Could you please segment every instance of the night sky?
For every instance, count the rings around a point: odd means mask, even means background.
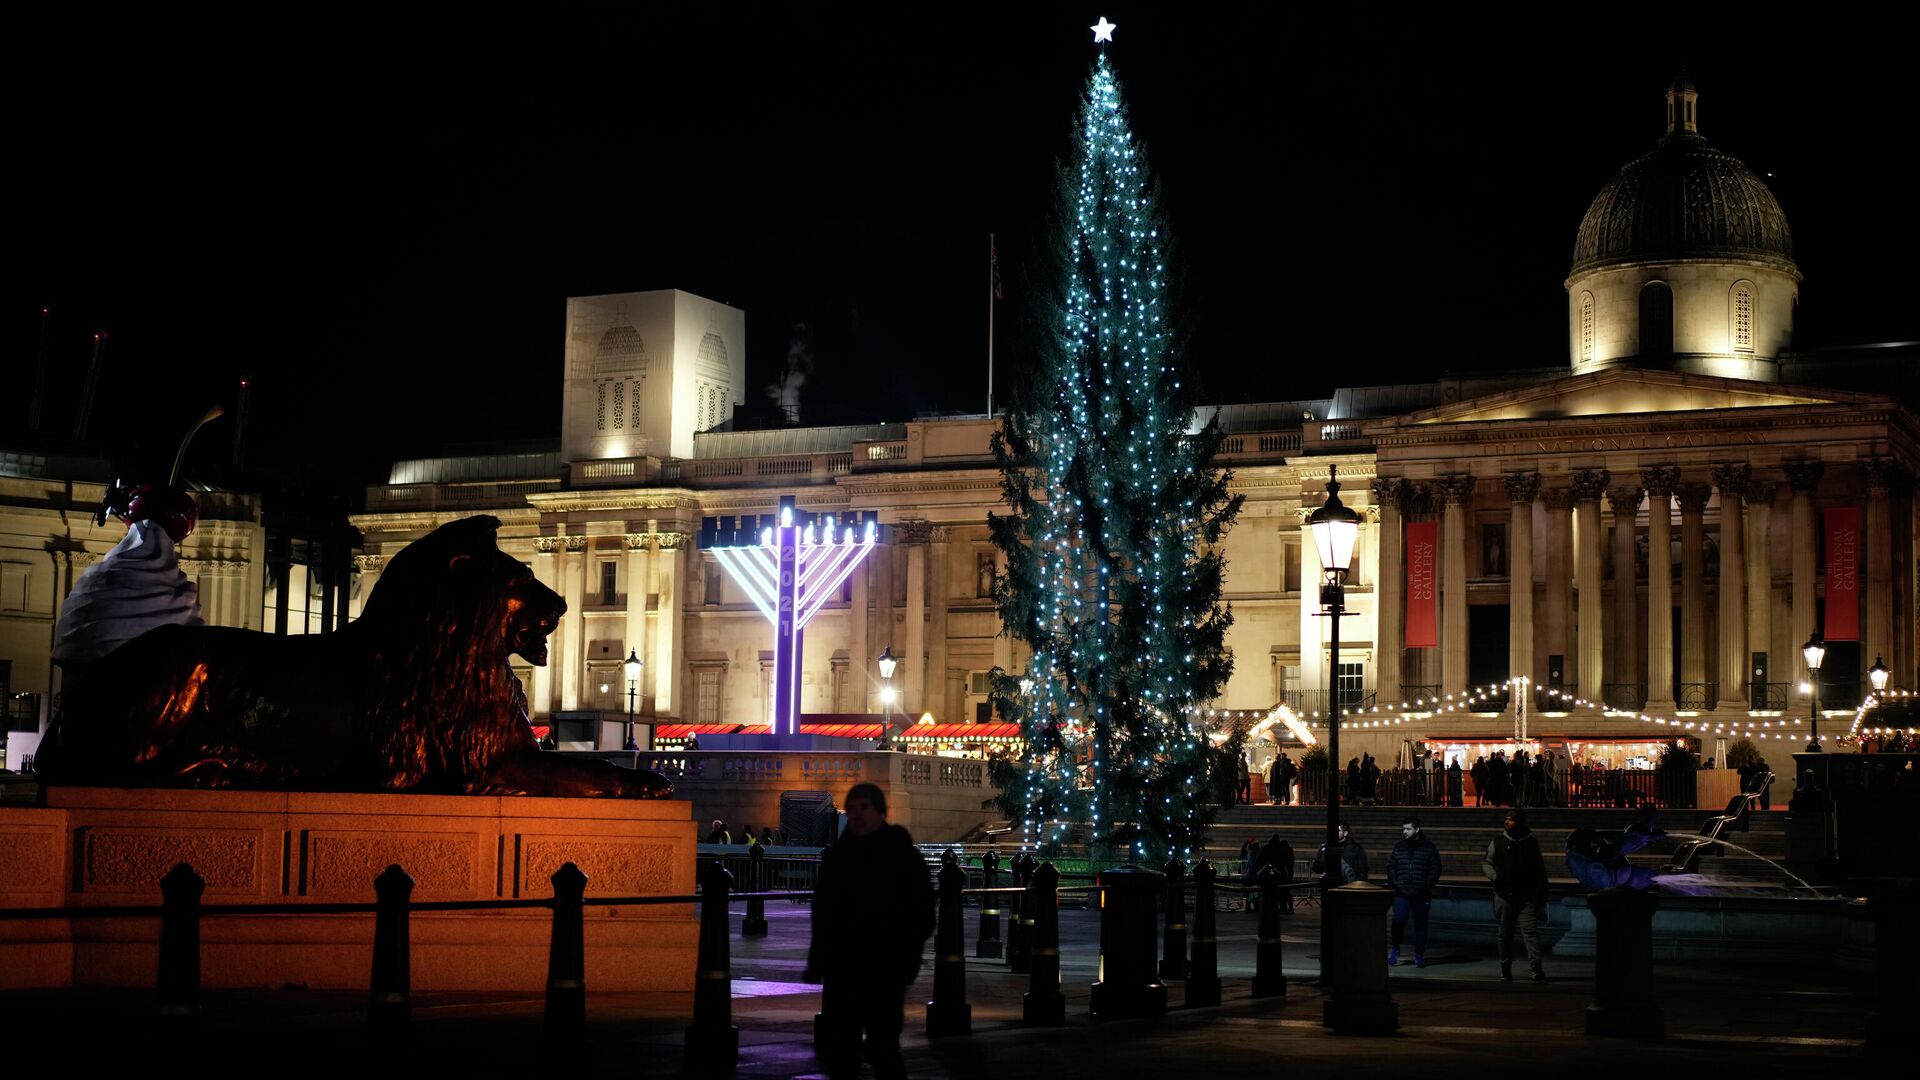
[[[10,255],[0,319],[0,443],[22,442],[42,304],[56,308],[48,427],[68,435],[92,330],[111,335],[91,436],[122,456],[165,457],[195,414],[254,377],[253,465],[346,488],[380,476],[392,456],[558,433],[563,310],[567,295],[682,287],[748,311],[750,408],[800,339],[816,367],[802,406],[808,424],[984,409],[988,233],[996,233],[1009,295],[1000,310],[999,363],[1017,365],[1021,268],[1040,228],[1094,49],[1087,28],[1102,13],[1119,26],[1111,51],[1187,269],[1193,365],[1214,401],[1289,399],[1452,371],[1565,364],[1564,279],[1580,214],[1609,176],[1663,133],[1663,89],[1683,65],[1701,89],[1702,133],[1768,178],[1791,220],[1804,274],[1802,340],[1815,344],[1920,338],[1909,263],[1920,242],[1907,157],[1915,128],[1910,26],[1824,18],[1812,9],[1687,25],[1667,9],[1622,4],[1613,26],[1431,9],[1416,17],[1355,5],[1222,5],[617,5],[587,8],[261,8],[242,17],[174,4],[133,12],[34,12],[9,49]],[[232,432],[211,427],[194,459],[215,470]]]

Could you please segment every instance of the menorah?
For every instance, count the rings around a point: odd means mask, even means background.
[[[797,511],[793,496],[782,496],[777,515],[702,518],[700,547],[710,552],[775,628],[772,729],[775,736],[797,736],[800,732],[799,677],[804,628],[872,549],[878,538],[878,521],[868,514],[818,515]]]

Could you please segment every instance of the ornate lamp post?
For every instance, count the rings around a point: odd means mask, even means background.
[[[881,696],[883,705],[883,723],[881,736],[877,749],[890,749],[891,725],[891,715],[895,694],[892,680],[898,660],[891,652],[890,643],[876,660],[876,664],[883,681],[883,687]]]
[[[1324,575],[1319,599],[1331,621],[1331,641],[1330,680],[1333,684],[1329,699],[1327,778],[1328,814],[1326,840],[1327,849],[1326,872],[1330,878],[1339,876],[1339,726],[1340,706],[1338,680],[1340,637],[1340,620],[1344,615],[1344,580],[1348,573],[1360,523],[1360,515],[1340,501],[1337,493],[1340,487],[1331,470],[1327,487],[1328,497],[1324,505],[1313,512],[1309,519]]]
[[[634,734],[634,719],[637,685],[644,665],[642,660],[638,657],[636,649],[630,649],[629,657],[623,662],[628,686],[624,749],[628,751],[638,751]]]
[[[1819,708],[1819,674],[1826,650],[1824,642],[1816,630],[1803,647],[1803,656],[1808,669],[1812,707],[1810,711],[1811,738],[1806,750],[1810,752],[1822,752],[1818,730]]]
[[[1870,683],[1876,694],[1883,692],[1888,688],[1891,671],[1885,666],[1883,657],[1877,654],[1875,663],[1870,667],[1868,672]]]

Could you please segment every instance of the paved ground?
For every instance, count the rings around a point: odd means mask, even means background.
[[[1658,1045],[1589,1038],[1581,1030],[1592,987],[1589,963],[1548,964],[1548,984],[1500,983],[1492,959],[1436,949],[1426,969],[1398,968],[1391,983],[1401,1014],[1402,1033],[1390,1038],[1335,1037],[1323,1031],[1317,988],[1316,912],[1305,908],[1284,929],[1290,989],[1286,999],[1251,1000],[1254,917],[1223,913],[1219,931],[1225,1001],[1220,1007],[1183,1010],[1177,982],[1169,994],[1176,1007],[1165,1019],[1101,1023],[1086,1014],[1098,932],[1094,913],[1067,910],[1061,918],[1069,1024],[1061,1029],[1027,1029],[1018,1024],[1024,981],[995,960],[969,964],[974,1035],[930,1043],[922,1034],[930,971],[909,992],[906,1050],[912,1075],[934,1077],[1177,1076],[1184,1071],[1339,1069],[1360,1076],[1486,1075],[1491,1070],[1582,1076],[1765,1069],[1770,1076],[1835,1076],[1868,1065],[1861,1041],[1869,1002],[1867,980],[1817,972],[1797,986],[1770,984],[1766,972],[1661,970],[1661,991],[1671,1036]],[[16,1075],[14,1067],[132,1064],[196,1073],[454,1071],[484,1075],[558,1070],[607,1075],[670,1075],[680,1070],[685,1006],[639,993],[590,995],[587,1047],[551,1047],[541,1038],[541,998],[522,994],[425,994],[415,997],[412,1045],[396,1050],[368,1046],[362,995],[289,990],[209,992],[195,1029],[163,1029],[152,1019],[149,995],[72,992],[0,995],[0,1076]],[[769,938],[734,941],[734,1021],[741,1028],[739,1076],[796,1077],[818,1074],[809,1043],[818,989],[797,983],[808,938],[806,908],[773,904]]]

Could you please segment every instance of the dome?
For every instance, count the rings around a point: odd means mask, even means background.
[[[1729,259],[1762,263],[1797,275],[1788,223],[1773,193],[1740,160],[1710,146],[1696,131],[1695,90],[1682,78],[1669,91],[1669,131],[1656,150],[1624,166],[1593,200],[1579,227],[1570,274],[1576,275],[1608,266],[1651,261]]]

